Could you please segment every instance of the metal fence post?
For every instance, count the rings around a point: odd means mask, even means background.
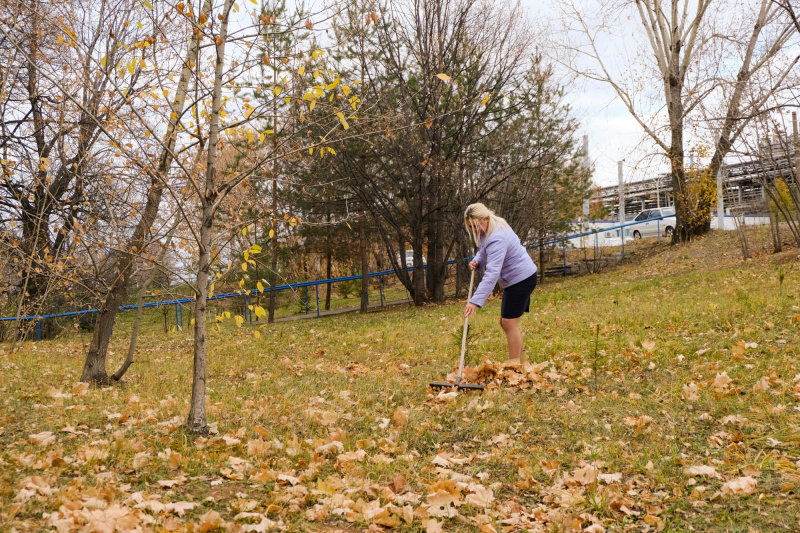
[[[379,289],[380,295],[381,307],[385,306],[384,305],[384,298],[382,284],[382,277],[380,276],[378,276],[379,282]]]
[[[306,286],[305,289],[305,313],[308,314],[309,310],[308,304],[309,294],[308,286]]]
[[[657,226],[658,242],[660,242],[660,219],[661,221],[660,217],[657,221]]]
[[[320,316],[319,301],[319,284],[315,284],[316,300],[316,304],[317,318],[321,317]]]
[[[596,237],[595,241],[594,258],[596,264],[599,248],[599,234],[597,230],[595,230],[595,237]]]
[[[40,341],[42,340],[41,333],[41,321],[39,320],[37,320],[37,340]]]
[[[624,227],[621,227],[620,230],[621,239],[622,243],[622,259],[626,258],[625,257],[625,249],[624,245],[625,239],[625,232]]]
[[[564,277],[566,277],[567,273],[566,252],[566,239],[562,241],[563,253],[564,274]]]
[[[183,316],[182,307],[182,303],[179,303],[180,317],[180,322],[181,332],[183,329]]]
[[[179,322],[178,321],[179,319],[178,314],[179,316],[178,308],[178,304],[176,301],[174,305],[174,310],[176,326],[176,330],[178,330],[179,326]]]

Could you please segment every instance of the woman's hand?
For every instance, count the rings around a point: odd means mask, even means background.
[[[471,261],[468,265],[470,270],[475,270],[479,267],[479,263],[476,261]]]
[[[477,309],[478,309],[478,306],[472,303],[468,303],[465,308],[464,313],[464,318],[466,318],[475,314]]]

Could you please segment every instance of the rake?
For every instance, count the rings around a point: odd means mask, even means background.
[[[484,386],[477,384],[461,383],[465,357],[469,317],[465,317],[462,339],[461,351],[459,365],[456,379],[454,383],[434,381],[429,383],[429,386],[434,389],[445,388],[455,388],[458,390],[484,390]],[[473,270],[471,276],[468,299],[471,299],[474,284],[475,270]]]

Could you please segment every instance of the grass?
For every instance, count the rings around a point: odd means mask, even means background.
[[[548,280],[534,291],[531,310],[521,321],[528,355],[539,370],[520,385],[493,384],[482,394],[463,394],[446,402],[429,394],[426,383],[444,378],[458,360],[463,303],[388,310],[268,325],[256,340],[252,327],[227,324],[209,334],[207,414],[219,434],[199,440],[177,427],[187,414],[191,387],[192,341],[188,331],[163,334],[162,318],[152,313],[140,338],[140,351],[122,386],[73,391],[81,372],[83,345],[77,334],[50,342],[26,343],[22,352],[0,356],[0,530],[34,531],[101,524],[122,531],[132,524],[155,530],[212,530],[223,522],[257,532],[271,526],[291,531],[356,531],[392,526],[398,531],[528,530],[533,531],[797,531],[800,446],[798,363],[799,302],[797,250],[766,255],[768,235],[753,229],[751,247],[763,250],[755,260],[740,262],[733,232],[715,233],[684,246],[648,243],[618,268],[587,277]],[[499,299],[492,299],[472,322],[467,364],[505,360],[505,339],[498,325]],[[124,359],[130,318],[124,315],[115,329],[109,369]],[[751,494],[723,494],[723,486],[746,475],[758,481]],[[54,442],[35,445],[29,436],[53,431]],[[711,476],[686,473],[688,467],[713,467]],[[181,516],[173,504],[181,501],[198,504]]]

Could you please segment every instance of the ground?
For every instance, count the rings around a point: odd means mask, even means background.
[[[535,290],[530,313],[521,320],[530,365],[523,369],[505,365],[504,335],[498,324],[499,300],[493,298],[471,323],[467,374],[487,384],[485,393],[435,394],[426,383],[446,378],[456,364],[460,348],[463,302],[283,323],[256,328],[228,323],[210,334],[207,407],[213,434],[197,438],[183,430],[190,396],[192,352],[189,331],[165,334],[155,314],[144,330],[136,360],[121,385],[97,389],[78,384],[87,338],[78,335],[26,345],[16,354],[0,351],[0,530],[15,531],[333,531],[797,531],[800,518],[800,371],[797,367],[800,326],[797,249],[769,255],[766,231],[753,230],[751,246],[760,252],[754,260],[741,261],[734,232],[713,234],[682,246],[642,242],[640,252],[615,269],[595,275],[546,281]],[[130,325],[123,316],[115,329],[110,369],[124,358]]]

